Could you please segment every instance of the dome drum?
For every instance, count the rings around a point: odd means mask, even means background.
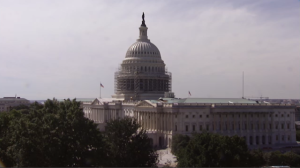
[[[157,99],[163,97],[165,92],[170,92],[172,80],[171,73],[166,70],[164,61],[161,58],[160,52],[156,46],[152,43],[150,41],[147,36],[147,28],[144,22],[144,24],[139,28],[140,30],[139,39],[133,44],[129,48],[126,53],[125,58],[122,63],[119,69],[115,74],[115,95],[113,95],[113,98],[123,98],[126,100],[134,100]]]

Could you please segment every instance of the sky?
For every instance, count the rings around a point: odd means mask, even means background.
[[[100,81],[104,86],[101,91],[103,97],[111,97],[114,93],[114,73],[120,65],[125,56],[127,50],[138,38],[143,12],[145,12],[145,19],[148,30],[148,38],[157,46],[168,69],[172,74],[172,89],[176,97],[185,98],[190,90],[192,97],[203,98],[242,98],[242,80],[244,71],[244,97],[267,97],[275,99],[300,99],[300,0],[168,0],[133,0],[129,1],[117,0],[25,0],[0,0],[0,97],[18,96],[33,100],[53,98],[94,98],[99,97]]]

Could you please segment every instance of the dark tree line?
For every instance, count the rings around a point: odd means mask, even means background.
[[[291,152],[282,153],[278,151],[272,152],[263,152],[259,150],[255,150],[249,151],[245,141],[243,138],[236,136],[231,137],[208,133],[203,133],[201,134],[195,134],[191,137],[184,135],[177,135],[173,137],[172,147],[172,151],[177,157],[178,167],[259,167],[266,166],[283,165],[295,167],[300,167],[300,157],[298,154]]]
[[[106,132],[102,133],[97,129],[97,125],[92,121],[84,117],[83,111],[80,107],[80,103],[75,100],[68,100],[63,102],[59,102],[55,100],[47,100],[44,105],[35,103],[28,107],[18,107],[7,113],[0,113],[0,160],[8,167],[16,166],[21,167],[76,167],[80,166],[83,167],[93,166],[118,167],[130,166],[134,167],[141,166],[155,166],[157,161],[157,153],[151,148],[150,140],[146,135],[144,130],[139,130],[140,127],[134,118],[126,118],[109,122],[106,127]]]

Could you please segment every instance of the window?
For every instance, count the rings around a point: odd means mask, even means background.
[[[238,116],[240,119],[240,114]]]
[[[277,117],[277,114],[274,116]]]
[[[283,114],[280,116],[283,117]]]
[[[278,129],[278,125],[276,125],[275,129]]]
[[[287,129],[289,129],[289,124],[287,124]]]
[[[287,140],[290,141],[290,137],[289,134]]]
[[[253,114],[251,114],[251,117],[253,117]]]
[[[219,114],[220,119],[221,118],[221,114]]]
[[[209,131],[209,125],[206,125],[206,130]]]
[[[209,118],[209,115],[207,115],[207,118]]]
[[[245,124],[245,130],[247,130],[247,124]]]
[[[186,118],[188,118],[188,115],[186,115]]]
[[[284,135],[282,135],[282,141],[284,141]]]
[[[269,128],[272,129],[272,124],[269,124]]]
[[[286,116],[289,117],[289,114]]]
[[[175,131],[177,131],[177,125],[175,125]]]
[[[284,129],[284,124],[281,124],[282,129]]]
[[[276,141],[278,141],[278,135],[276,135]]]
[[[200,125],[199,128],[200,131],[202,131],[202,125]]]
[[[195,125],[192,126],[193,131],[195,131]]]
[[[175,115],[175,118],[177,118],[177,115]]]
[[[234,114],[232,114],[232,118],[234,118]]]
[[[195,115],[191,116],[194,118],[195,118]]]
[[[251,124],[251,130],[253,130],[253,124]]]
[[[188,132],[188,125],[186,125],[186,132]]]
[[[198,116],[201,118],[202,118],[202,115]]]
[[[234,131],[234,124],[232,124],[232,128]]]
[[[257,117],[259,117],[259,114],[257,114]]]

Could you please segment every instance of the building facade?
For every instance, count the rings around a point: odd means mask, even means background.
[[[11,107],[17,106],[20,105],[28,105],[30,104],[29,100],[28,100],[24,98],[16,97],[2,97],[4,98],[0,98],[0,112],[2,112],[6,111],[6,112],[10,111]]]
[[[190,135],[195,132],[199,133],[208,132],[230,136],[236,135],[244,138],[249,147],[253,149],[258,148],[278,148],[296,145],[295,112],[295,106],[288,104],[276,104],[254,101],[246,99],[228,98],[212,98],[208,99],[202,98],[174,98],[174,94],[171,91],[171,74],[166,71],[164,63],[156,46],[150,42],[147,36],[147,28],[143,17],[139,39],[128,50],[119,70],[115,75],[115,94],[112,99],[101,99],[97,98],[92,101],[88,101],[82,102],[82,106],[85,116],[98,124],[100,130],[104,132],[106,123],[117,118],[122,118],[127,116],[136,118],[142,128],[146,130],[148,135],[153,140],[153,146],[160,147],[171,147],[173,136],[177,134]]]
[[[101,99],[96,99],[92,102],[84,102],[83,109],[86,117],[94,121],[99,125],[99,129],[103,131],[107,122],[111,120],[128,116],[136,118],[143,129],[147,130],[148,135],[153,141],[153,145],[159,147],[169,147],[172,143],[172,137],[177,134],[192,135],[193,132],[201,133],[208,132],[230,136],[237,135],[244,138],[250,148],[275,148],[296,145],[296,131],[294,123],[295,119],[295,108],[293,105],[271,104],[259,104],[253,101],[242,99],[186,99],[166,98],[162,100],[147,100],[136,102],[102,102]]]

